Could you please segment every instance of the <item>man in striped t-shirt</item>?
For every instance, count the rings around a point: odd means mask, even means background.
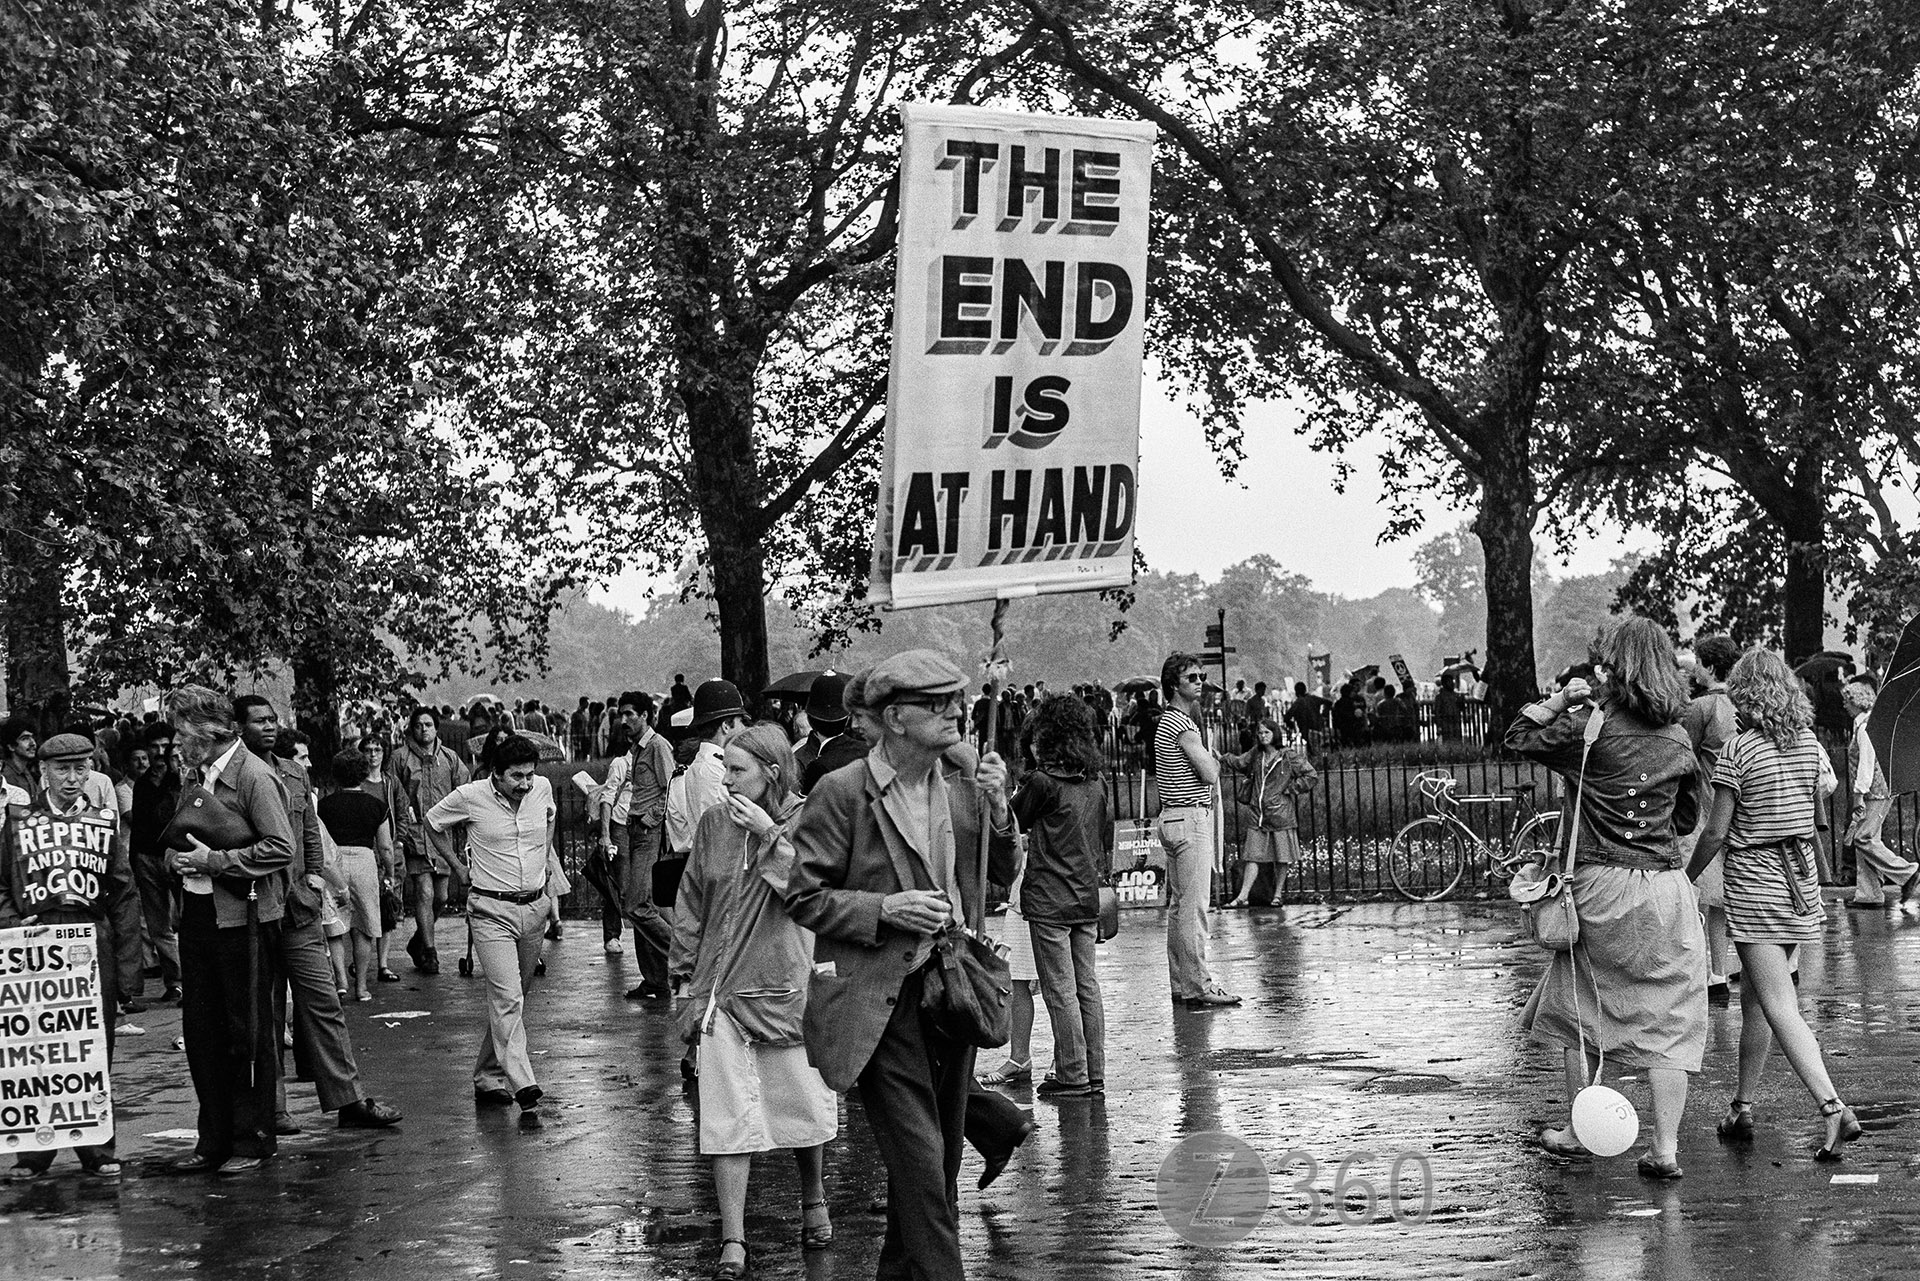
[[[1204,686],[1203,668],[1195,655],[1174,652],[1163,664],[1161,680],[1167,708],[1158,722],[1153,743],[1160,805],[1159,834],[1167,855],[1169,891],[1167,945],[1173,1001],[1192,1010],[1239,1005],[1239,998],[1226,992],[1212,977],[1206,957],[1212,875],[1218,858],[1213,808],[1218,772],[1217,762],[1203,743],[1194,718]]]

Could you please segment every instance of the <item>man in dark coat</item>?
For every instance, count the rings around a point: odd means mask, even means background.
[[[806,1015],[808,1055],[829,1086],[842,1092],[856,1083],[889,1174],[888,1226],[877,1269],[880,1278],[958,1281],[964,1273],[958,1245],[957,1184],[976,1050],[945,1038],[921,1011],[922,979],[936,933],[961,917],[979,930],[981,825],[988,828],[988,877],[1005,884],[1018,874],[1018,861],[1003,762],[994,754],[982,758],[972,773],[955,768],[947,753],[961,741],[956,706],[966,682],[956,667],[931,651],[907,651],[876,666],[864,683],[863,697],[878,725],[879,739],[865,761],[827,775],[815,787],[794,833],[796,854],[786,899],[794,920],[816,933],[815,966]]]

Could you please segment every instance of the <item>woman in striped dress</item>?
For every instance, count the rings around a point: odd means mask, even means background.
[[[1862,1133],[1854,1114],[1836,1094],[1814,1034],[1801,1013],[1791,974],[1797,946],[1821,939],[1825,916],[1819,893],[1814,837],[1817,805],[1836,785],[1830,762],[1811,730],[1813,710],[1797,679],[1780,656],[1756,648],[1735,664],[1726,686],[1741,726],[1715,766],[1713,805],[1688,870],[1696,879],[1714,858],[1723,856],[1728,931],[1742,964],[1742,1022],[1737,1093],[1717,1130],[1725,1141],[1746,1141],[1753,1133],[1753,1098],[1776,1040],[1825,1117],[1825,1135],[1815,1159],[1838,1160],[1842,1146]]]

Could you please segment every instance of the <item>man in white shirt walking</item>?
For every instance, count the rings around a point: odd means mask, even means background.
[[[1855,889],[1848,906],[1861,908],[1898,907],[1904,912],[1914,910],[1916,885],[1920,885],[1920,866],[1894,851],[1882,840],[1882,829],[1891,806],[1891,792],[1867,731],[1867,723],[1878,694],[1877,680],[1869,673],[1850,678],[1843,690],[1843,700],[1853,720],[1848,756],[1851,769],[1852,804],[1844,841],[1855,849]],[[1895,901],[1890,904],[1885,901],[1884,885],[1895,886]]]
[[[534,1077],[524,1022],[525,993],[539,959],[541,941],[554,899],[570,887],[554,853],[555,800],[549,783],[537,774],[538,749],[530,740],[514,735],[496,748],[490,776],[458,787],[432,807],[425,819],[434,831],[464,830],[470,858],[469,923],[478,970],[488,985],[488,1025],[473,1072],[476,1103],[486,1106],[520,1105],[520,1128],[531,1130],[542,1127],[537,1107],[544,1093]]]

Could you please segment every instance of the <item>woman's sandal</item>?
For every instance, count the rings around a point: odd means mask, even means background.
[[[1665,1160],[1657,1158],[1650,1149],[1641,1155],[1637,1162],[1638,1173],[1645,1178],[1662,1181],[1677,1180],[1683,1178],[1683,1172],[1676,1158]]]
[[[1718,1123],[1716,1128],[1719,1138],[1724,1142],[1751,1142],[1754,1131],[1753,1105],[1752,1101],[1735,1098],[1730,1101],[1728,1113]]]
[[[1577,1141],[1570,1128],[1560,1130],[1547,1129],[1539,1132],[1538,1141],[1541,1147],[1550,1154],[1568,1159],[1590,1159],[1594,1154]]]
[[[809,1202],[803,1202],[803,1229],[801,1239],[803,1251],[822,1251],[829,1247],[833,1240],[833,1229],[828,1212],[828,1205],[825,1200]],[[817,1209],[821,1212],[820,1221],[816,1223],[809,1220],[809,1212]]]
[[[1032,1081],[1031,1059],[1021,1065],[1010,1059],[1007,1063],[989,1072],[981,1074],[977,1077],[980,1084],[987,1086],[998,1086]]]
[[[377,971],[377,977],[380,982],[392,983],[401,981],[401,976],[396,972],[390,968],[382,968]]]
[[[750,1249],[746,1241],[736,1238],[723,1238],[721,1242],[723,1256],[727,1245],[737,1244],[742,1247],[742,1259],[736,1263],[723,1258],[716,1264],[713,1274],[714,1281],[742,1281],[750,1272]]]
[[[122,1173],[122,1164],[117,1161],[104,1161],[93,1166],[85,1168],[83,1172],[86,1176],[104,1180],[118,1179]]]
[[[1827,1121],[1826,1141],[1814,1154],[1815,1161],[1836,1162],[1841,1160],[1841,1150],[1845,1144],[1861,1137],[1863,1131],[1852,1109],[1836,1097],[1829,1099],[1820,1106],[1820,1113]]]

